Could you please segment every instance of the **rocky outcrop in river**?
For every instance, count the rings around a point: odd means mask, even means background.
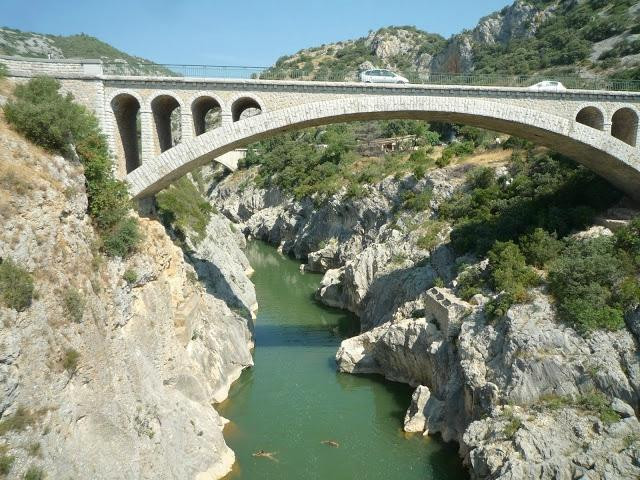
[[[137,479],[217,479],[228,473],[235,458],[222,437],[223,419],[212,405],[226,398],[230,385],[245,367],[252,365],[252,323],[248,310],[255,308],[255,293],[245,274],[249,265],[240,249],[243,240],[230,229],[229,221],[221,217],[211,222],[216,233],[201,242],[194,268],[156,220],[140,219],[144,239],[139,252],[125,260],[107,259],[96,250],[97,238],[86,213],[87,201],[81,167],[60,157],[54,157],[28,144],[0,123],[0,214],[3,226],[0,236],[0,258],[13,260],[33,275],[36,293],[30,307],[21,312],[0,306],[0,456],[14,478],[21,478],[29,468],[39,469],[48,478]],[[226,227],[227,235],[217,234]]]
[[[461,186],[466,167],[460,165],[431,171],[419,182],[411,175],[370,186],[368,197],[347,200],[339,193],[317,208],[309,198],[298,202],[274,189],[266,190],[254,187],[252,171],[238,171],[211,189],[211,201],[246,234],[268,241],[306,263],[305,269],[326,272],[316,297],[326,304],[355,312],[361,319],[362,334],[344,341],[336,356],[339,370],[350,373],[374,373],[417,387],[405,420],[405,430],[425,434],[440,433],[445,440],[456,440],[474,479],[637,478],[640,473],[640,427],[636,413],[640,407],[640,360],[635,322],[620,332],[599,331],[585,338],[557,320],[549,295],[542,289],[533,290],[530,302],[512,307],[504,317],[490,322],[481,308],[488,298],[478,294],[469,304],[455,295],[457,264],[474,260],[456,257],[446,242],[449,226],[439,223],[434,213],[439,202]],[[401,209],[405,191],[421,192],[426,187],[433,189],[432,210],[418,213]],[[432,246],[417,245],[427,232],[433,238]]]

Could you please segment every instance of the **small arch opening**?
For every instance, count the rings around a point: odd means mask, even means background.
[[[612,120],[611,134],[616,138],[621,140],[630,145],[635,147],[637,145],[638,127],[638,116],[636,112],[629,108],[622,108],[614,113]]]
[[[123,93],[114,97],[111,102],[111,107],[114,114],[119,135],[119,149],[125,161],[125,169],[127,174],[139,167],[141,163],[140,155],[141,147],[140,112],[141,109],[139,101],[132,95]]]
[[[211,97],[205,96],[195,99],[191,108],[195,134],[196,136],[200,135],[221,125],[221,107],[218,101]]]
[[[160,152],[166,151],[181,142],[181,110],[179,102],[173,97],[169,95],[160,95],[151,101],[151,108],[153,115]]]
[[[604,116],[601,110],[595,107],[592,106],[583,108],[577,115],[576,120],[577,122],[595,129],[600,130],[604,130]]]
[[[247,97],[243,97],[235,101],[232,106],[232,118],[233,122],[248,118],[262,113],[262,109],[259,103],[255,99]]]

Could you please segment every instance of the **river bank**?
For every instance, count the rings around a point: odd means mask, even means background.
[[[225,430],[225,439],[236,454],[236,465],[229,479],[344,478],[386,479],[391,478],[442,480],[468,478],[457,455],[457,444],[444,444],[438,439],[403,432],[403,418],[410,401],[411,389],[403,384],[387,381],[377,376],[352,376],[336,372],[335,353],[341,341],[359,333],[358,321],[354,314],[321,306],[312,299],[322,275],[300,272],[299,263],[278,253],[273,247],[258,241],[248,243],[246,254],[255,272],[252,277],[259,303],[255,331],[254,367],[244,372],[232,388],[228,399],[220,408],[221,414],[230,421]],[[252,457],[259,449],[274,453],[275,460]],[[337,442],[338,447],[327,445],[327,441]]]

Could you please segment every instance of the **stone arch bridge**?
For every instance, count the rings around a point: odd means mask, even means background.
[[[101,62],[90,60],[43,60],[1,57],[13,77],[24,78],[45,74],[58,78],[64,88],[96,113],[116,159],[118,175],[128,181],[133,198],[144,198],[152,195],[191,170],[215,160],[233,169],[233,162],[226,154],[255,141],[283,131],[346,121],[399,118],[454,122],[476,126],[519,136],[549,147],[574,159],[608,180],[640,202],[640,152],[638,148],[638,121],[640,113],[640,92],[573,90],[562,92],[538,92],[523,88],[440,85],[370,85],[351,83],[201,78],[166,76],[130,76],[104,75]],[[181,130],[180,143],[176,145],[172,131]]]

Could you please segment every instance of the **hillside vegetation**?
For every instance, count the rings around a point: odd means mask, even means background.
[[[84,167],[89,205],[89,211],[102,240],[102,248],[108,255],[124,257],[133,251],[140,239],[137,220],[129,214],[131,207],[128,191],[125,183],[114,178],[112,158],[109,153],[106,140],[100,131],[96,117],[84,107],[75,102],[71,93],[64,96],[59,92],[60,85],[57,80],[46,77],[37,77],[26,83],[16,86],[13,98],[8,101],[4,107],[4,114],[7,121],[14,129],[33,143],[42,147],[51,152],[59,154],[72,161],[77,158]]]
[[[411,27],[387,27],[371,33],[364,37],[302,50],[292,55],[281,57],[268,73],[275,76],[316,79],[354,79],[359,70],[376,67],[390,68],[412,78],[427,78],[429,73],[468,73],[531,74],[541,72],[552,74],[578,74],[584,76],[603,75],[637,79],[640,62],[640,40],[636,37],[640,30],[640,3],[636,0],[587,0],[583,2],[564,0],[518,0],[512,5],[482,19],[474,29],[454,36],[448,39]]]
[[[152,63],[147,60],[130,55],[92,36],[83,33],[67,36],[61,36],[28,32],[2,26],[0,30],[0,55],[7,55],[43,58],[85,58],[109,60],[120,60],[130,63]]]

